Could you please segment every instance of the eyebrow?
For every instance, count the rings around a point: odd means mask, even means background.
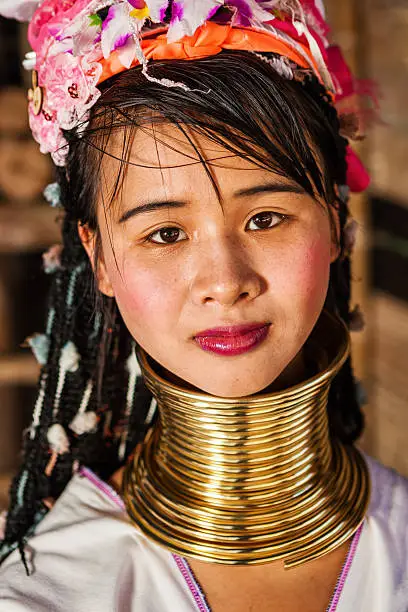
[[[280,183],[274,182],[255,186],[245,189],[239,190],[234,193],[234,197],[248,197],[264,193],[289,193],[304,194],[306,193],[304,189],[295,183]],[[119,220],[120,225],[133,217],[144,213],[151,212],[168,208],[182,208],[186,206],[186,202],[179,200],[167,200],[161,201],[151,202],[134,207],[128,210],[122,214]]]
[[[264,193],[288,193],[305,194],[306,192],[302,187],[294,183],[282,183],[273,182],[259,185],[249,188],[240,190],[234,193],[235,197],[247,197],[256,195]]]
[[[126,211],[119,219],[119,223],[123,223],[135,216],[143,213],[155,211],[167,208],[181,208],[186,206],[185,202],[177,200],[167,200],[161,201],[151,202],[138,206],[132,208]]]

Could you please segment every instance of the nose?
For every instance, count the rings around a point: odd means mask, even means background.
[[[265,283],[261,274],[256,270],[256,266],[250,262],[246,252],[235,240],[226,239],[217,244],[210,240],[202,249],[196,251],[195,272],[191,288],[192,301],[197,305],[212,303],[228,307],[232,306],[241,301],[251,301],[263,292]]]

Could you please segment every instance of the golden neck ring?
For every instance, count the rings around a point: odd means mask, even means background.
[[[307,351],[323,366],[308,380],[282,391],[235,399],[221,398],[187,390],[170,383],[156,373],[148,356],[140,350],[139,359],[146,383],[158,402],[159,418],[140,449],[125,469],[123,484],[123,495],[130,519],[138,528],[157,543],[180,555],[223,564],[259,564],[281,559],[288,568],[322,556],[341,545],[356,531],[363,520],[368,506],[370,487],[367,467],[358,450],[330,438],[328,425],[327,406],[330,384],[349,354],[349,336],[343,322],[324,312],[306,344]]]

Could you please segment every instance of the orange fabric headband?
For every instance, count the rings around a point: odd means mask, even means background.
[[[142,38],[141,47],[146,58],[154,60],[179,59],[189,60],[216,55],[224,49],[275,53],[285,57],[294,62],[302,68],[308,69],[312,68],[321,81],[319,73],[314,59],[308,47],[298,42],[298,45],[304,53],[304,57],[289,44],[269,33],[262,32],[252,28],[233,27],[229,25],[221,25],[208,21],[202,26],[198,28],[193,36],[186,36],[178,41],[171,43],[167,43],[167,28],[160,29]],[[127,70],[119,60],[117,52],[112,52],[108,59],[99,60],[103,69],[98,84],[119,73]],[[140,64],[136,59],[131,66]]]

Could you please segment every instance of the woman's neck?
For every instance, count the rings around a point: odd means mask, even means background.
[[[134,461],[125,471],[123,493],[130,517],[142,531],[159,543],[182,555],[225,564],[255,564],[280,559],[289,567],[322,556],[347,540],[358,527],[365,515],[369,493],[368,473],[364,461],[356,450],[331,441],[326,408],[330,384],[347,357],[349,349],[348,334],[343,325],[325,314],[307,344],[305,354],[314,365],[316,375],[289,389],[242,399],[219,398],[182,389],[158,376],[145,353],[139,356],[147,384],[157,399],[160,417]]]

